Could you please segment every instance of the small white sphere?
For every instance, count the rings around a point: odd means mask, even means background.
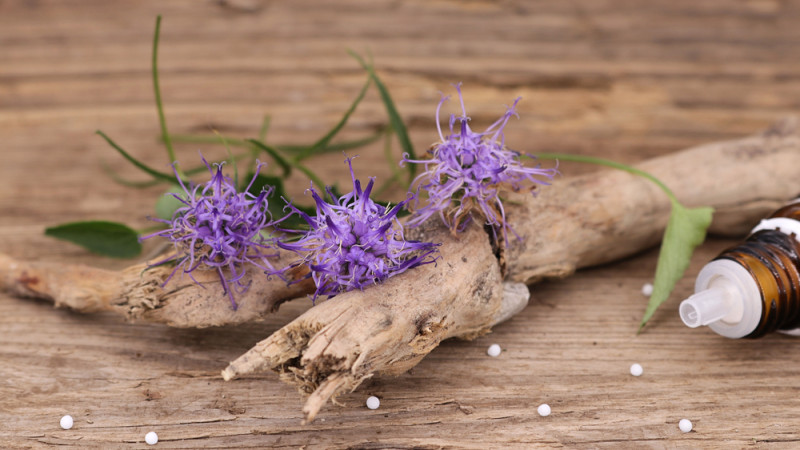
[[[642,375],[643,373],[643,369],[641,365],[637,363],[635,363],[630,366],[630,374],[637,377]]]
[[[679,422],[679,426],[680,430],[684,433],[687,433],[691,431],[693,427],[693,425],[691,421],[687,419],[681,419]]]
[[[72,428],[74,423],[73,418],[69,415],[64,415],[60,420],[60,425],[62,429],[68,430]]]
[[[145,442],[149,445],[155,445],[158,441],[158,436],[156,432],[150,431],[145,436]]]
[[[549,416],[551,412],[551,407],[547,404],[542,404],[538,406],[537,411],[539,415],[545,417],[545,416]]]
[[[366,405],[369,409],[374,410],[379,408],[380,404],[380,400],[378,397],[374,396],[370,396],[366,401]]]
[[[497,344],[492,344],[487,350],[487,354],[492,357],[496,357],[500,355],[502,351],[501,347]]]
[[[648,297],[652,295],[654,287],[651,283],[647,283],[643,285],[642,290],[642,294]]]

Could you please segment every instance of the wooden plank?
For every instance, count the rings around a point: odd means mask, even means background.
[[[708,141],[746,135],[797,109],[800,86],[800,4],[767,0],[510,2],[471,1],[279,2],[236,0],[209,2],[8,1],[0,1],[0,180],[0,251],[19,258],[73,262],[119,268],[128,263],[96,257],[41,235],[45,226],[69,220],[103,218],[145,227],[159,188],[136,191],[109,183],[99,162],[103,159],[126,176],[137,176],[92,133],[101,128],[135,155],[163,169],[168,162],[156,139],[158,131],[148,72],[151,32],[156,13],[165,14],[161,52],[162,84],[169,124],[174,132],[206,132],[213,128],[236,138],[256,135],[262,114],[272,114],[271,142],[310,142],[335,123],[363,82],[364,75],[344,49],[371,50],[420,150],[437,139],[433,119],[439,89],[451,93],[450,82],[462,81],[475,128],[487,125],[519,94],[521,119],[509,125],[507,141],[525,151],[570,151],[633,162]],[[346,406],[325,408],[314,425],[300,426],[301,397],[270,374],[224,383],[218,373],[226,364],[308,307],[308,300],[295,300],[263,324],[206,330],[175,330],[159,326],[126,324],[110,315],[83,316],[0,293],[0,447],[142,445],[146,431],[158,431],[162,447],[415,447],[426,448],[561,447],[741,447],[753,444],[792,447],[798,439],[800,381],[790,363],[800,340],[778,335],[755,341],[729,341],[705,331],[684,329],[675,312],[679,300],[691,292],[693,274],[731,240],[710,240],[696,255],[688,274],[645,334],[633,335],[647,300],[639,292],[655,270],[656,251],[535,287],[533,303],[514,319],[474,342],[447,341],[406,376],[372,379],[342,399]],[[373,92],[355,114],[345,136],[363,136],[385,121],[379,99]],[[388,176],[379,144],[361,152],[355,166],[360,175]],[[348,179],[340,155],[328,155],[315,164],[326,179]],[[225,155],[219,147],[180,145],[179,156],[193,162],[199,148],[213,158]],[[362,405],[369,394],[381,397],[381,409],[372,412]],[[682,435],[676,423],[683,417],[693,420],[696,431]],[[57,420],[66,413],[76,418],[73,430],[60,430]],[[484,353],[490,343],[499,343],[505,351],[495,360]],[[551,417],[539,418],[535,407],[546,401],[554,408]],[[644,376],[632,378],[627,369],[634,361],[644,365]],[[298,178],[290,190],[300,196],[306,182]],[[562,165],[565,175],[593,169]]]

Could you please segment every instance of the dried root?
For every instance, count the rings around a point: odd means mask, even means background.
[[[517,196],[518,204],[508,209],[508,218],[523,239],[519,244],[510,246],[504,257],[510,279],[529,284],[544,277],[562,277],[572,273],[578,268],[614,261],[655,245],[660,241],[672,207],[666,195],[649,180],[624,172],[612,170],[559,181],[535,198]],[[800,137],[797,120],[790,118],[777,123],[764,132],[742,139],[708,144],[647,161],[637,166],[665,183],[686,207],[711,206],[715,208],[714,219],[709,232],[716,235],[743,236],[763,217],[800,193],[800,180],[795,173],[800,164]]]
[[[53,301],[56,307],[65,307],[87,313],[109,310],[125,316],[128,320],[161,323],[176,327],[204,327],[234,324],[256,321],[275,311],[282,302],[313,292],[313,284],[309,279],[290,286],[278,277],[267,277],[260,269],[249,267],[246,277],[250,279],[250,287],[245,293],[236,296],[238,308],[234,310],[222,288],[217,273],[213,271],[196,271],[192,274],[202,285],[195,284],[188,276],[176,275],[163,287],[164,282],[172,271],[173,267],[158,267],[148,268],[147,264],[139,264],[118,272],[84,266],[56,264],[44,262],[21,262],[0,254],[0,286],[16,295]],[[292,256],[285,254],[276,260],[276,265]]]
[[[374,374],[399,375],[414,366],[443,340],[452,337],[473,338],[488,332],[491,326],[521,310],[527,303],[529,292],[524,285],[509,286],[505,297],[501,272],[484,231],[476,226],[471,227],[458,240],[452,239],[446,229],[435,224],[423,230],[426,240],[445,242],[438,263],[414,269],[412,277],[397,277],[363,291],[345,293],[319,304],[236,360],[222,374],[228,380],[243,374],[269,369],[279,371],[282,380],[295,384],[304,394],[311,394],[303,409],[309,422],[327,401],[342,392],[349,391]]]
[[[444,339],[451,337],[473,338],[489,331],[490,327],[514,314],[525,304],[528,290],[502,283],[506,280],[530,283],[544,277],[566,276],[578,268],[613,261],[657,244],[666,224],[671,205],[667,197],[649,181],[623,172],[609,171],[559,181],[535,198],[521,195],[509,202],[507,218],[523,239],[504,249],[493,248],[488,234],[474,225],[455,239],[442,227],[431,223],[408,233],[409,238],[442,243],[440,261],[418,268],[363,291],[348,292],[315,306],[236,360],[222,373],[225,380],[271,368],[310,397],[303,411],[310,422],[328,400],[359,385],[363,380],[377,374],[399,374],[411,368]],[[214,272],[194,272],[205,287],[196,286],[190,279],[176,279],[161,287],[171,269],[135,266],[121,272],[44,263],[21,263],[0,254],[0,287],[22,296],[44,298],[63,306],[86,312],[112,309],[127,317],[181,327],[202,327],[255,321],[277,308],[281,302],[314,291],[309,280],[290,286],[251,268],[252,285],[247,293],[238,297],[239,310],[232,310]],[[800,193],[800,181],[794,172],[800,165],[800,138],[795,120],[787,120],[760,134],[739,140],[706,145],[646,162],[639,166],[664,181],[687,206],[713,206],[716,210],[711,232],[743,235],[759,218]]]

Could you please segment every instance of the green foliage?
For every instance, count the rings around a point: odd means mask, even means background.
[[[45,229],[45,235],[74,243],[98,254],[115,258],[132,258],[138,256],[141,252],[142,247],[138,240],[138,235],[135,231],[123,224],[114,222],[102,221],[84,221],[63,224]]]
[[[670,217],[663,238],[658,259],[653,291],[640,325],[640,331],[662,303],[666,301],[676,284],[682,277],[690,262],[694,249],[704,241],[707,230],[711,223],[713,212],[711,207],[687,208],[673,200]]]

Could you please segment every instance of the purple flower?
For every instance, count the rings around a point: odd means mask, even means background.
[[[372,177],[363,191],[360,182],[355,178],[352,167],[351,158],[347,158],[353,185],[353,192],[337,198],[331,190],[326,191],[334,203],[328,203],[311,187],[311,194],[316,204],[316,216],[312,217],[290,204],[289,208],[307,222],[310,228],[300,239],[294,242],[278,242],[279,247],[298,252],[306,252],[306,257],[293,265],[307,264],[317,289],[313,297],[314,302],[320,294],[332,297],[340,293],[374,284],[412,268],[436,260],[432,255],[436,250],[436,244],[405,240],[397,215],[409,200],[404,200],[390,209],[373,201],[369,197],[375,180]]]
[[[268,199],[271,189],[263,189],[257,197],[248,192],[264,163],[258,163],[252,180],[243,192],[238,192],[231,179],[222,174],[223,163],[215,164],[216,171],[203,159],[212,177],[208,182],[194,186],[191,190],[185,186],[173,164],[173,170],[184,194],[171,194],[184,205],[175,211],[171,220],[151,219],[167,224],[168,228],[141,238],[142,240],[157,236],[165,237],[173,243],[176,254],[152,266],[173,262],[177,265],[164,283],[165,286],[179,269],[196,281],[192,274],[196,270],[215,270],[218,274],[224,290],[228,294],[233,308],[237,308],[233,293],[234,287],[240,293],[244,293],[250,285],[242,280],[245,274],[244,264],[250,264],[268,272],[275,271],[267,258],[276,255],[269,252],[275,249],[272,239],[267,238],[261,233],[265,228],[275,225],[268,210]]]
[[[430,159],[412,161],[406,153],[401,163],[423,164],[426,170],[411,183],[416,186],[417,199],[413,216],[407,223],[412,226],[418,225],[437,213],[453,233],[462,230],[472,217],[472,212],[476,210],[492,228],[496,236],[497,228],[502,229],[503,237],[507,244],[507,231],[514,229],[506,222],[505,212],[500,196],[506,190],[520,191],[523,187],[533,191],[537,185],[550,183],[538,178],[552,179],[558,170],[523,166],[519,160],[520,153],[506,148],[503,130],[511,116],[518,116],[515,110],[519,97],[499,119],[482,133],[474,132],[470,129],[459,82],[455,87],[461,103],[462,113],[460,117],[450,115],[450,134],[445,138],[438,120],[442,105],[449,97],[443,96],[436,110],[437,127],[441,140],[428,151]],[[419,208],[419,191],[427,192],[427,202]],[[456,121],[460,121],[460,130],[454,130]]]

